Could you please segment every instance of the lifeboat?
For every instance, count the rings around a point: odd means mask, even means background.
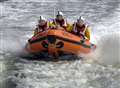
[[[49,30],[42,32],[39,33],[35,35],[27,41],[29,42],[27,43],[25,48],[27,52],[29,52],[31,54],[38,54],[36,55],[40,54],[39,55],[44,52],[44,53],[48,53],[48,55],[54,56],[58,56],[57,57],[61,55],[68,54],[78,55],[79,54],[87,54],[93,51],[93,49],[94,51],[96,47],[97,46],[91,43],[90,42],[88,39],[86,39],[83,41],[84,40],[80,37],[71,33],[65,31],[60,29],[49,29]]]

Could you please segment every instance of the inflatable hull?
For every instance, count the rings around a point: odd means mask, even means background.
[[[85,39],[83,42],[82,38],[79,37],[71,33],[58,29],[55,30],[51,29],[50,30],[43,32],[41,32],[34,36],[30,39],[29,39],[27,44],[26,45],[25,49],[31,54],[37,54],[35,53],[39,54],[43,52],[48,53],[48,55],[57,56],[65,54],[72,54],[76,55],[81,54],[87,54],[93,51],[94,49],[95,51],[96,45],[93,44],[88,41],[90,40]]]

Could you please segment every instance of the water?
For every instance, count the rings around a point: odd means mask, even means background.
[[[36,0],[6,0],[1,2],[0,3],[0,8],[1,13],[0,18],[0,80],[0,88],[120,88],[120,55],[119,57],[120,49],[120,0],[81,0],[82,1],[77,0],[71,1],[73,0],[40,0],[42,1]],[[84,60],[70,61],[49,62],[39,61],[32,61],[21,58],[17,56],[21,51],[25,44],[28,38],[32,37],[32,31],[40,15],[47,17],[45,18],[50,18],[54,17],[54,10],[61,10],[64,12],[65,16],[68,20],[72,21],[76,20],[79,15],[83,15],[89,25],[90,24],[92,27],[92,37],[91,42],[97,44],[97,48],[95,52],[89,54],[84,56]]]

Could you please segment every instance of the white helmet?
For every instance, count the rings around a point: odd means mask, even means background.
[[[85,19],[81,16],[77,19],[77,22],[84,22]]]
[[[40,16],[39,22],[42,21],[46,21],[46,19],[42,16]]]
[[[59,11],[58,12],[57,16],[63,16],[63,13]]]

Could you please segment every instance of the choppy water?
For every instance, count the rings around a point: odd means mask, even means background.
[[[120,31],[120,1],[118,0],[61,0],[40,0],[42,1],[36,0],[4,0],[6,1],[1,0],[0,5],[0,13],[1,11],[0,18],[0,88],[120,88]],[[92,30],[92,38],[91,42],[97,44],[97,50],[89,55],[84,55],[84,61],[79,60],[75,61],[44,62],[45,61],[31,61],[21,58],[17,56],[21,50],[24,46],[28,38],[32,35],[32,31],[40,15],[46,16],[44,17],[49,18],[54,17],[54,10],[61,10],[64,12],[65,16],[68,20],[72,21],[76,20],[79,15],[81,15],[86,19],[87,23],[91,25],[93,29]]]

